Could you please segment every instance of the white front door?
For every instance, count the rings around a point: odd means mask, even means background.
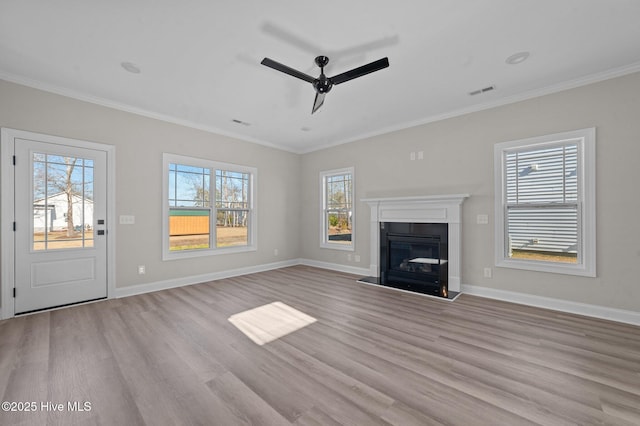
[[[15,240],[15,314],[22,313],[107,297],[107,204],[107,152],[64,144],[61,138],[49,139],[44,135],[37,135],[33,138],[14,138],[15,172]]]

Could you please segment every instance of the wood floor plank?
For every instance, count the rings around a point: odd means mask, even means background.
[[[8,353],[14,352],[13,363],[7,370],[2,370],[3,379],[0,381],[7,383],[2,398],[2,402],[35,403],[35,411],[27,411],[10,412],[0,411],[0,424],[28,424],[34,422],[44,424],[48,414],[40,409],[40,402],[49,400],[47,381],[49,366],[49,351],[50,315],[46,314],[27,317],[17,319],[17,328],[21,331],[19,340],[9,339],[15,343],[14,351],[8,349]]]
[[[135,405],[130,402],[130,395],[126,388],[115,394],[109,389],[121,387],[122,375],[115,361],[112,351],[102,333],[96,332],[100,327],[99,306],[82,305],[70,310],[60,310],[51,312],[50,350],[48,375],[48,400],[65,406],[63,412],[49,412],[49,418],[60,424],[87,423],[98,423],[101,416],[110,416],[116,421],[131,424],[141,424]],[[85,403],[90,403],[90,409],[85,411]],[[72,411],[79,408],[83,411]]]
[[[91,402],[91,411],[0,412],[1,425],[116,424],[139,425],[372,425],[640,425],[640,327],[465,295],[452,302],[357,283],[354,275],[303,266],[298,266],[15,318],[0,322],[0,394],[5,401]],[[278,301],[315,318],[316,322],[259,347],[227,320],[231,315]]]
[[[207,385],[215,395],[219,397],[234,414],[234,424],[259,425],[261,424],[279,426],[277,425],[289,425],[290,423],[287,419],[282,416],[240,380],[231,373],[228,372],[208,382]]]
[[[310,355],[285,342],[277,342],[267,348],[286,362],[300,375],[315,382],[324,387],[321,392],[334,394],[334,396],[348,401],[360,410],[381,417],[395,401],[388,396],[345,374],[322,362]]]
[[[535,424],[520,416],[476,398],[472,395],[456,388],[449,383],[443,383],[435,379],[434,374],[435,368],[424,369],[423,374],[419,374],[397,363],[398,355],[385,352],[383,346],[376,349],[355,336],[339,336],[330,330],[322,330],[321,335],[314,340],[323,340],[323,335],[338,339],[340,343],[332,345],[330,351],[324,350],[316,351],[316,357],[382,392],[414,409],[420,410],[427,416],[446,424],[453,411],[463,424],[496,424]],[[487,421],[478,423],[477,412],[486,412]],[[456,400],[457,404],[451,405],[450,400]],[[391,376],[394,381],[388,381]]]

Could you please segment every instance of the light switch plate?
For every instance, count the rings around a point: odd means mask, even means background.
[[[477,224],[485,225],[488,224],[489,220],[488,219],[488,215],[486,214],[478,214],[477,217]]]
[[[119,218],[119,223],[122,225],[131,225],[135,224],[135,216],[131,215],[120,215]]]

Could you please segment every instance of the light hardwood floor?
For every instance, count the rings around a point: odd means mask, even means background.
[[[0,321],[0,393],[2,401],[37,402],[36,412],[0,412],[0,424],[167,425],[174,424],[229,425],[429,425],[434,424],[457,425],[640,425],[640,328],[622,324],[464,295],[452,303],[357,283],[353,275],[300,266]],[[317,319],[315,323],[263,346],[255,345],[227,320],[231,315],[276,301],[282,302]],[[91,411],[68,412],[68,401],[91,403]],[[42,410],[42,402],[64,403],[64,412]]]

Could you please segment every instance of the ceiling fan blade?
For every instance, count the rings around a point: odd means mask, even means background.
[[[312,77],[306,74],[268,58],[264,58],[261,62],[261,64],[279,71],[300,79],[308,82],[313,83],[315,79]]]
[[[346,72],[342,73],[330,78],[331,82],[336,85],[365,75],[388,67],[389,66],[389,62],[387,57],[381,59],[359,67]]]
[[[313,107],[312,108],[312,114],[316,112],[323,104],[326,93],[324,93],[316,92],[316,94]]]

